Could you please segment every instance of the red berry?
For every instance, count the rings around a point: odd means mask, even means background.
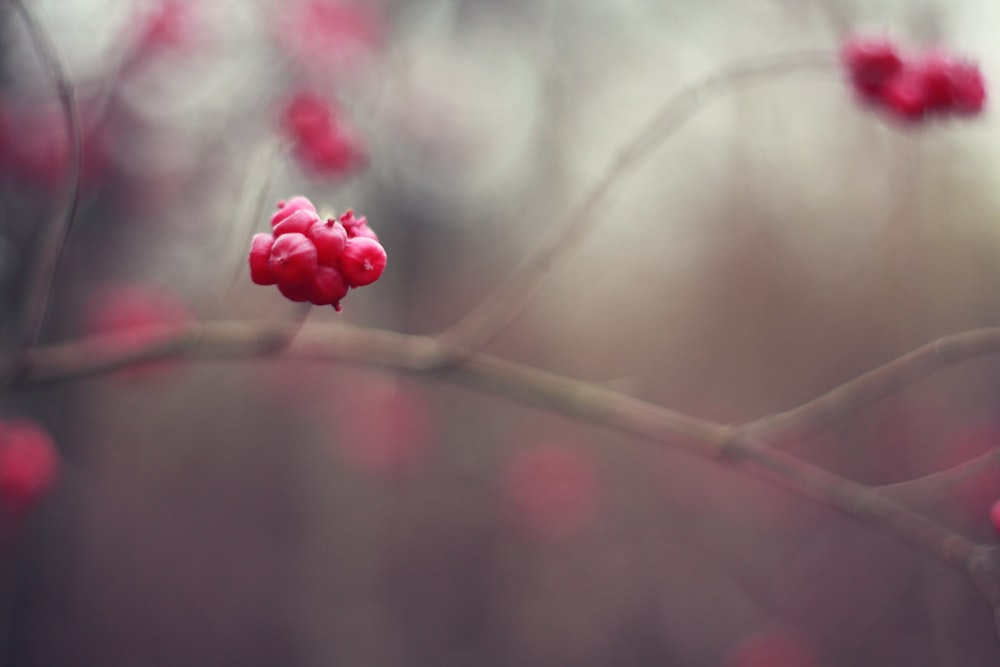
[[[976,114],[982,110],[985,104],[986,96],[985,84],[981,72],[976,64],[965,61],[953,62],[950,70],[951,98],[951,110],[956,113],[966,115]]]
[[[366,237],[357,236],[348,240],[338,263],[342,273],[353,288],[374,283],[382,274],[385,268],[387,260],[386,252],[379,242]]]
[[[841,52],[841,59],[849,74],[855,88],[863,97],[870,98],[877,96],[886,84],[902,72],[903,62],[894,45],[886,39],[872,38],[851,38],[844,45]]]
[[[269,266],[270,257],[274,239],[271,234],[260,233],[253,236],[249,258],[249,262],[252,282],[261,285],[271,285],[277,282]]]
[[[294,302],[305,302],[309,300],[310,289],[308,285],[292,285],[279,283],[278,288],[282,295]]]
[[[989,511],[989,515],[990,521],[995,531],[1000,535],[1000,499],[992,504]]]
[[[315,244],[318,254],[318,260],[321,265],[332,266],[342,253],[346,245],[348,238],[347,232],[342,224],[334,218],[330,218],[325,221],[321,220],[315,221],[306,234]]]
[[[315,211],[300,210],[293,213],[279,222],[274,228],[274,236],[276,238],[289,233],[295,233],[306,234],[315,222],[321,220]]]
[[[933,109],[932,101],[927,88],[927,82],[923,74],[918,70],[906,70],[900,75],[889,81],[880,93],[880,98],[885,108],[898,118],[909,121],[921,120],[927,113]]]
[[[306,236],[300,233],[288,233],[277,238],[273,244],[269,261],[269,267],[278,284],[288,286],[307,285],[316,274],[318,266],[316,246]]]
[[[0,500],[15,510],[22,510],[32,505],[46,494],[55,482],[59,467],[59,457],[49,435],[37,424],[26,421],[13,422],[0,422]]]
[[[319,176],[336,176],[350,171],[365,161],[365,154],[360,142],[341,121],[339,124],[324,132],[300,137],[296,149],[296,154],[306,167]]]
[[[336,268],[329,266],[320,266],[315,277],[309,286],[308,293],[310,302],[316,305],[332,305],[337,312],[341,312],[340,300],[346,296],[350,287],[343,275]]]
[[[348,209],[345,213],[340,216],[340,221],[345,228],[350,239],[356,236],[366,236],[378,240],[376,234],[367,226],[367,218],[364,216],[356,217],[353,209]]]
[[[286,131],[297,140],[308,139],[324,135],[329,131],[332,125],[332,113],[330,105],[324,98],[312,92],[304,91],[295,94],[290,98],[283,109],[281,121]]]
[[[981,74],[977,66],[971,62],[954,58],[939,52],[934,52],[926,55],[916,67],[924,77],[929,103],[938,111],[965,114],[973,114],[982,110],[985,100],[985,85]]]
[[[302,210],[316,212],[315,207],[309,199],[301,195],[297,195],[286,201],[279,201],[278,206],[278,210],[273,215],[271,219],[271,225],[274,227],[286,218],[298,211]]]

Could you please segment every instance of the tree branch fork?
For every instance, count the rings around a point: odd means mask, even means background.
[[[790,454],[774,446],[789,435],[819,431],[868,404],[955,363],[1000,351],[1000,327],[973,330],[941,338],[872,370],[794,408],[739,425],[727,425],[666,408],[602,385],[553,373],[485,353],[454,348],[440,337],[407,334],[342,324],[312,324],[302,327],[286,323],[243,321],[196,323],[180,330],[162,331],[143,346],[122,350],[111,335],[36,347],[4,365],[10,371],[1,391],[7,393],[53,383],[85,379],[155,360],[227,360],[272,358],[358,364],[443,379],[613,430],[659,446],[729,465],[840,512],[912,546],[965,574],[996,610],[1000,608],[1000,550],[994,545],[980,544],[932,520],[912,507],[972,476],[1000,466],[1000,450],[995,449],[975,459],[931,475],[884,486],[865,485],[833,473]]]

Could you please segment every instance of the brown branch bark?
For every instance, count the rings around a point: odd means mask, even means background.
[[[358,363],[435,376],[595,424],[692,455],[720,460],[836,510],[920,550],[965,574],[996,608],[1000,603],[1000,560],[995,547],[981,545],[925,517],[873,487],[854,482],[771,447],[757,437],[756,423],[741,427],[723,425],[664,408],[593,383],[577,380],[478,352],[467,356],[462,364],[442,368],[427,364],[427,360],[455,354],[438,339],[342,325],[306,326],[296,333],[295,323],[223,322],[192,326],[178,334],[126,354],[108,352],[107,340],[94,339],[36,348],[5,391],[99,375],[137,363],[168,358],[205,359],[236,359],[272,356],[280,349],[283,358]],[[952,362],[995,351],[1000,338],[999,329],[962,333],[913,352],[800,407],[774,422],[783,427],[809,425],[808,419],[826,420],[874,395],[880,395]]]

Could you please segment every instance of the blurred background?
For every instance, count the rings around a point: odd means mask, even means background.
[[[160,364],[3,397],[0,417],[33,417],[51,433],[62,459],[59,483],[27,516],[5,516],[0,555],[0,665],[93,667],[497,665],[551,666],[650,665],[753,667],[996,665],[1000,649],[987,605],[960,575],[880,534],[735,472],[438,380],[397,376],[358,367],[265,360]],[[729,64],[779,53],[836,49],[853,31],[890,35],[907,49],[939,44],[979,61],[989,86],[1000,69],[1000,5],[990,2],[579,0],[230,0],[52,0],[33,3],[69,65],[83,124],[82,202],[43,343],[114,331],[142,342],[141,326],[224,319],[294,320],[303,310],[249,279],[245,259],[252,233],[266,231],[276,201],[301,192],[328,211],[365,214],[389,253],[386,276],[344,300],[344,313],[313,307],[308,322],[339,321],[422,334],[448,327],[483,298],[600,176],[621,146],[679,89]],[[488,351],[692,413],[734,423],[789,408],[927,341],[1000,320],[1000,235],[996,181],[1000,140],[994,115],[906,127],[860,106],[836,72],[787,77],[713,100],[616,191],[593,234]],[[865,409],[826,432],[786,445],[791,451],[860,481],[880,485],[930,473],[1000,445],[1000,363],[989,357],[955,367]],[[65,210],[71,155],[55,90],[9,2],[0,11],[0,325],[9,346],[41,238]],[[986,510],[1000,495],[1000,476],[986,474],[926,502],[928,513],[973,538],[993,542]],[[302,140],[310,112],[326,119],[320,148]]]

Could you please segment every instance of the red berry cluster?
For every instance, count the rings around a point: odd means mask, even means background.
[[[276,285],[285,298],[298,302],[310,302],[315,305],[331,305],[340,313],[340,300],[346,296],[349,289],[373,283],[381,276],[386,265],[387,256],[375,233],[369,228],[365,217],[356,217],[351,209],[337,219],[333,217],[322,220],[310,200],[302,195],[278,203],[278,210],[271,218],[273,234],[257,234],[253,238],[249,256],[251,279],[259,285]]]
[[[916,55],[901,54],[893,43],[883,38],[850,38],[841,51],[842,61],[849,74],[854,88],[863,100],[903,120],[914,121],[951,115],[974,115],[983,109],[986,98],[985,83],[977,64],[941,51],[932,51]]]
[[[20,420],[16,421],[0,421],[0,503],[9,510],[20,512],[32,506],[48,492],[55,482],[58,475],[60,461],[55,447],[47,432],[42,427],[31,421]]]

